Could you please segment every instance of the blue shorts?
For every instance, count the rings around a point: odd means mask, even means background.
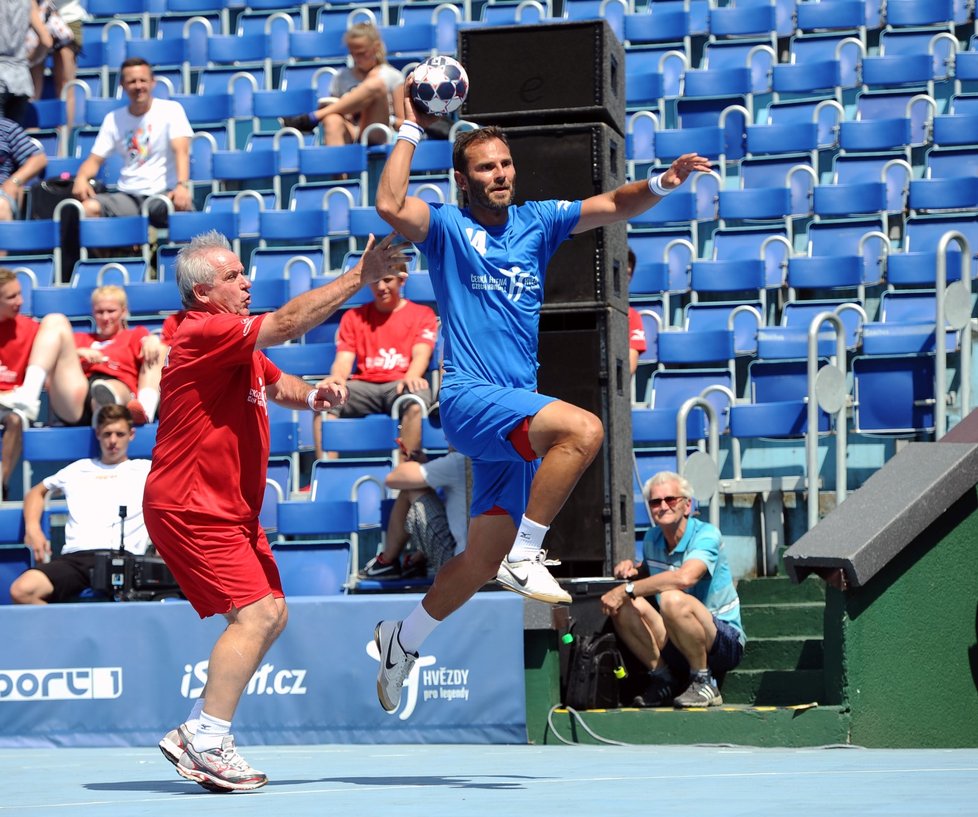
[[[523,389],[507,388],[479,381],[468,380],[463,382],[444,383],[439,391],[440,413],[443,430],[452,446],[473,460],[473,493],[470,511],[473,517],[484,513],[497,506],[507,511],[517,524],[524,513],[531,483],[538,467],[538,460],[526,461],[507,437],[525,418],[533,416],[556,399]]]

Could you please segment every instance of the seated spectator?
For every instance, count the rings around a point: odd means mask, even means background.
[[[470,467],[463,454],[451,450],[447,455],[428,462],[416,461],[401,462],[387,477],[385,483],[387,488],[399,491],[389,518],[383,552],[371,559],[360,573],[360,577],[381,580],[413,577],[436,573],[443,563],[465,549],[468,521],[468,507],[471,477]],[[405,548],[409,550],[403,565],[401,555]],[[435,492],[441,489],[444,500]]]
[[[53,41],[35,0],[0,0],[0,118],[10,119],[22,126],[26,126],[30,100],[33,90],[29,64],[29,34],[32,29],[37,40],[44,48],[52,48]]]
[[[692,491],[689,481],[677,474],[665,471],[655,474],[643,487],[654,526],[647,531],[643,545],[643,562],[638,565],[628,558],[614,567],[614,578],[627,580],[602,596],[603,611],[611,617],[617,636],[650,672],[647,689],[633,700],[635,706],[709,707],[723,704],[717,680],[741,661],[746,638],[741,622],[739,602],[718,529],[689,515]],[[684,692],[676,696],[687,673],[690,681]]]
[[[127,405],[136,426],[153,421],[159,402],[159,387],[163,360],[161,341],[144,327],[128,328],[127,296],[123,288],[115,285],[98,287],[92,294],[92,311],[96,326],[95,332],[76,333],[74,337],[84,373],[90,382],[93,414],[99,406],[115,403]]]
[[[374,414],[390,414],[394,403],[403,394],[416,394],[427,407],[431,405],[432,393],[426,377],[437,336],[437,319],[431,307],[414,303],[401,296],[402,278],[392,275],[370,285],[373,302],[346,311],[340,320],[336,355],[329,375],[320,385],[332,383],[349,388],[349,398],[345,404],[330,411],[328,416],[350,418]],[[411,399],[401,411],[401,444],[410,457],[420,452],[422,411],[418,402]],[[321,418],[317,415],[312,429],[317,459],[325,456],[322,444]],[[353,374],[354,364],[358,373]]]
[[[64,423],[73,424],[83,419],[88,387],[75,346],[72,327],[64,314],[50,313],[40,321],[20,314],[23,303],[21,284],[12,269],[0,268],[0,424],[3,428],[2,463],[2,477],[5,490],[14,465],[20,457],[23,426],[39,418],[41,392],[47,382],[51,409]]]
[[[150,540],[143,521],[142,508],[143,487],[150,468],[150,460],[128,458],[128,447],[134,435],[131,415],[125,406],[107,406],[99,413],[95,430],[100,449],[100,457],[75,461],[32,488],[24,499],[25,541],[33,549],[36,566],[22,573],[10,586],[11,599],[18,604],[40,604],[69,601],[91,586],[91,570],[95,561],[94,551],[118,548],[121,538],[120,525],[124,524],[124,545],[127,551],[137,555],[145,555]],[[67,503],[68,519],[65,529],[65,543],[59,556],[52,559],[50,543],[43,533],[41,522],[46,496],[53,491],[63,492]],[[119,513],[120,506],[127,507],[127,515],[123,523]]]
[[[189,148],[193,132],[183,108],[177,101],[153,98],[155,80],[149,62],[133,56],[123,62],[120,71],[120,83],[129,100],[128,106],[110,111],[103,120],[90,153],[76,174],[72,194],[82,203],[87,217],[139,215],[144,201],[150,196],[161,195],[169,199],[176,211],[192,210],[192,201],[189,186]],[[96,194],[91,184],[105,160],[112,153],[120,154],[124,161],[116,191]],[[154,199],[147,205],[151,225],[160,228],[167,227],[169,210],[165,201]]]
[[[403,75],[386,61],[386,49],[377,29],[372,23],[357,23],[345,32],[344,39],[353,65],[342,69],[331,79],[329,103],[309,113],[282,118],[282,125],[310,133],[321,123],[323,127],[325,145],[344,145],[358,142],[362,133],[372,124],[380,124],[396,129],[403,122],[402,95],[395,93],[405,81]],[[373,145],[388,141],[382,131],[378,129],[367,138]]]
[[[637,369],[640,355],[647,350],[647,340],[640,312],[629,305],[628,312],[629,334],[629,357],[630,373],[634,377]],[[628,278],[630,283],[636,264],[636,255],[629,246],[627,266]]]
[[[19,125],[8,119],[0,118],[0,220],[8,221],[16,218],[19,214],[23,198],[23,188],[32,179],[42,174],[47,165],[47,158],[40,146],[29,137]],[[0,256],[6,251],[0,250]]]
[[[82,50],[83,36],[83,22],[90,19],[81,0],[43,0],[39,5],[42,16],[46,19],[49,32],[52,28],[51,19],[53,10],[63,25],[53,27],[61,29],[62,38],[55,38],[52,31],[53,43],[51,53],[51,74],[53,97],[61,98],[63,88],[77,76],[77,55]],[[31,70],[35,92],[35,98],[40,99],[43,95],[45,75],[45,58],[32,61]],[[67,121],[69,125],[74,124],[74,94],[69,94],[65,100]],[[71,37],[64,36],[64,26]]]

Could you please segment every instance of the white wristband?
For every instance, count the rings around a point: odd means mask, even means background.
[[[398,131],[397,140],[404,140],[409,142],[416,147],[424,133],[423,129],[416,123],[409,121],[403,122]]]
[[[665,188],[661,185],[661,180],[665,174],[663,173],[653,177],[649,176],[648,185],[650,192],[660,197],[663,197],[669,194],[673,190]]]
[[[314,403],[317,397],[318,393],[318,388],[308,393],[306,400],[308,406],[312,411],[317,412],[318,410],[314,407]]]

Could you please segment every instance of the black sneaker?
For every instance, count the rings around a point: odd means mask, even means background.
[[[386,579],[397,579],[402,577],[402,570],[400,560],[397,559],[390,563],[383,563],[379,561],[379,557],[373,557],[358,574],[360,578],[381,580]]]
[[[299,115],[281,117],[280,121],[283,127],[293,128],[303,133],[313,133],[318,122],[307,114],[301,114]]]
[[[642,708],[650,708],[671,705],[676,693],[672,681],[657,673],[651,672],[648,674],[649,682],[645,690],[633,699],[632,706]]]

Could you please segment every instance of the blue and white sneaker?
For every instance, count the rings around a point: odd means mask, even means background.
[[[379,655],[379,667],[377,683],[378,698],[384,710],[391,713],[399,707],[402,687],[418,657],[417,653],[407,653],[401,646],[399,639],[401,621],[380,621],[375,628],[374,639]]]

